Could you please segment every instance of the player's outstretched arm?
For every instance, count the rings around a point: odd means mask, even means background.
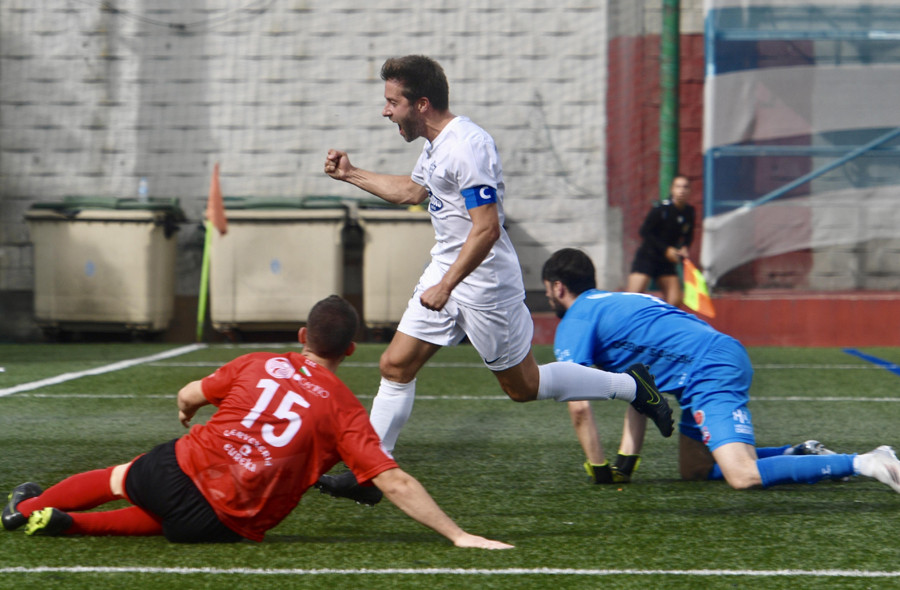
[[[490,549],[510,549],[512,545],[468,533],[459,527],[437,504],[426,490],[415,478],[398,468],[393,468],[381,473],[372,480],[388,499],[413,519],[450,539],[456,547]]]
[[[344,152],[332,149],[327,153],[324,169],[325,173],[335,179],[350,183],[384,200],[395,204],[408,205],[416,205],[422,203],[428,196],[427,190],[422,186],[414,182],[410,176],[382,174],[361,169],[354,166],[350,163],[348,155]]]

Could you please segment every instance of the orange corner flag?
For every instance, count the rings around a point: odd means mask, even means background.
[[[683,261],[684,269],[684,304],[689,308],[709,317],[715,317],[715,312],[705,280],[702,274],[690,260],[685,258]]]
[[[219,232],[221,236],[227,233],[227,222],[225,212],[224,202],[221,190],[219,178],[219,163],[217,162],[214,167],[213,174],[211,180],[207,205],[205,216]]]

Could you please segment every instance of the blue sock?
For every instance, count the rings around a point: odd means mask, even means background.
[[[775,456],[783,455],[786,450],[790,449],[793,445],[786,445],[779,447],[764,447],[756,449],[757,455],[759,459]],[[712,469],[708,476],[707,480],[720,480],[724,479],[722,473],[721,468],[715,463]]]
[[[774,485],[790,483],[815,483],[823,479],[838,479],[853,475],[853,455],[849,454],[826,455],[776,456],[758,460],[757,464],[761,477],[763,487],[767,488]]]
[[[792,447],[792,445],[786,445],[779,447],[768,447],[756,448],[758,459],[768,458],[767,457],[783,455],[786,451]]]

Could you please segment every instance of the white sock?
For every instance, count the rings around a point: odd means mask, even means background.
[[[635,379],[624,373],[613,373],[568,362],[555,362],[539,366],[540,378],[537,399],[554,399],[561,402],[589,400],[621,399],[629,402],[635,400],[636,386]]]
[[[383,447],[390,453],[392,452],[400,432],[407,421],[412,410],[415,393],[415,379],[408,383],[398,383],[382,378],[377,394],[373,401],[370,417],[370,422],[381,439]]]

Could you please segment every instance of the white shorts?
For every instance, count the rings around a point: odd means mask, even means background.
[[[486,310],[467,307],[450,299],[442,311],[433,311],[422,306],[420,300],[421,293],[418,288],[410,300],[398,326],[398,331],[418,339],[441,346],[452,346],[458,344],[466,335],[487,366],[491,371],[501,371],[515,366],[522,362],[531,350],[534,326],[530,312],[523,301],[501,308]]]

